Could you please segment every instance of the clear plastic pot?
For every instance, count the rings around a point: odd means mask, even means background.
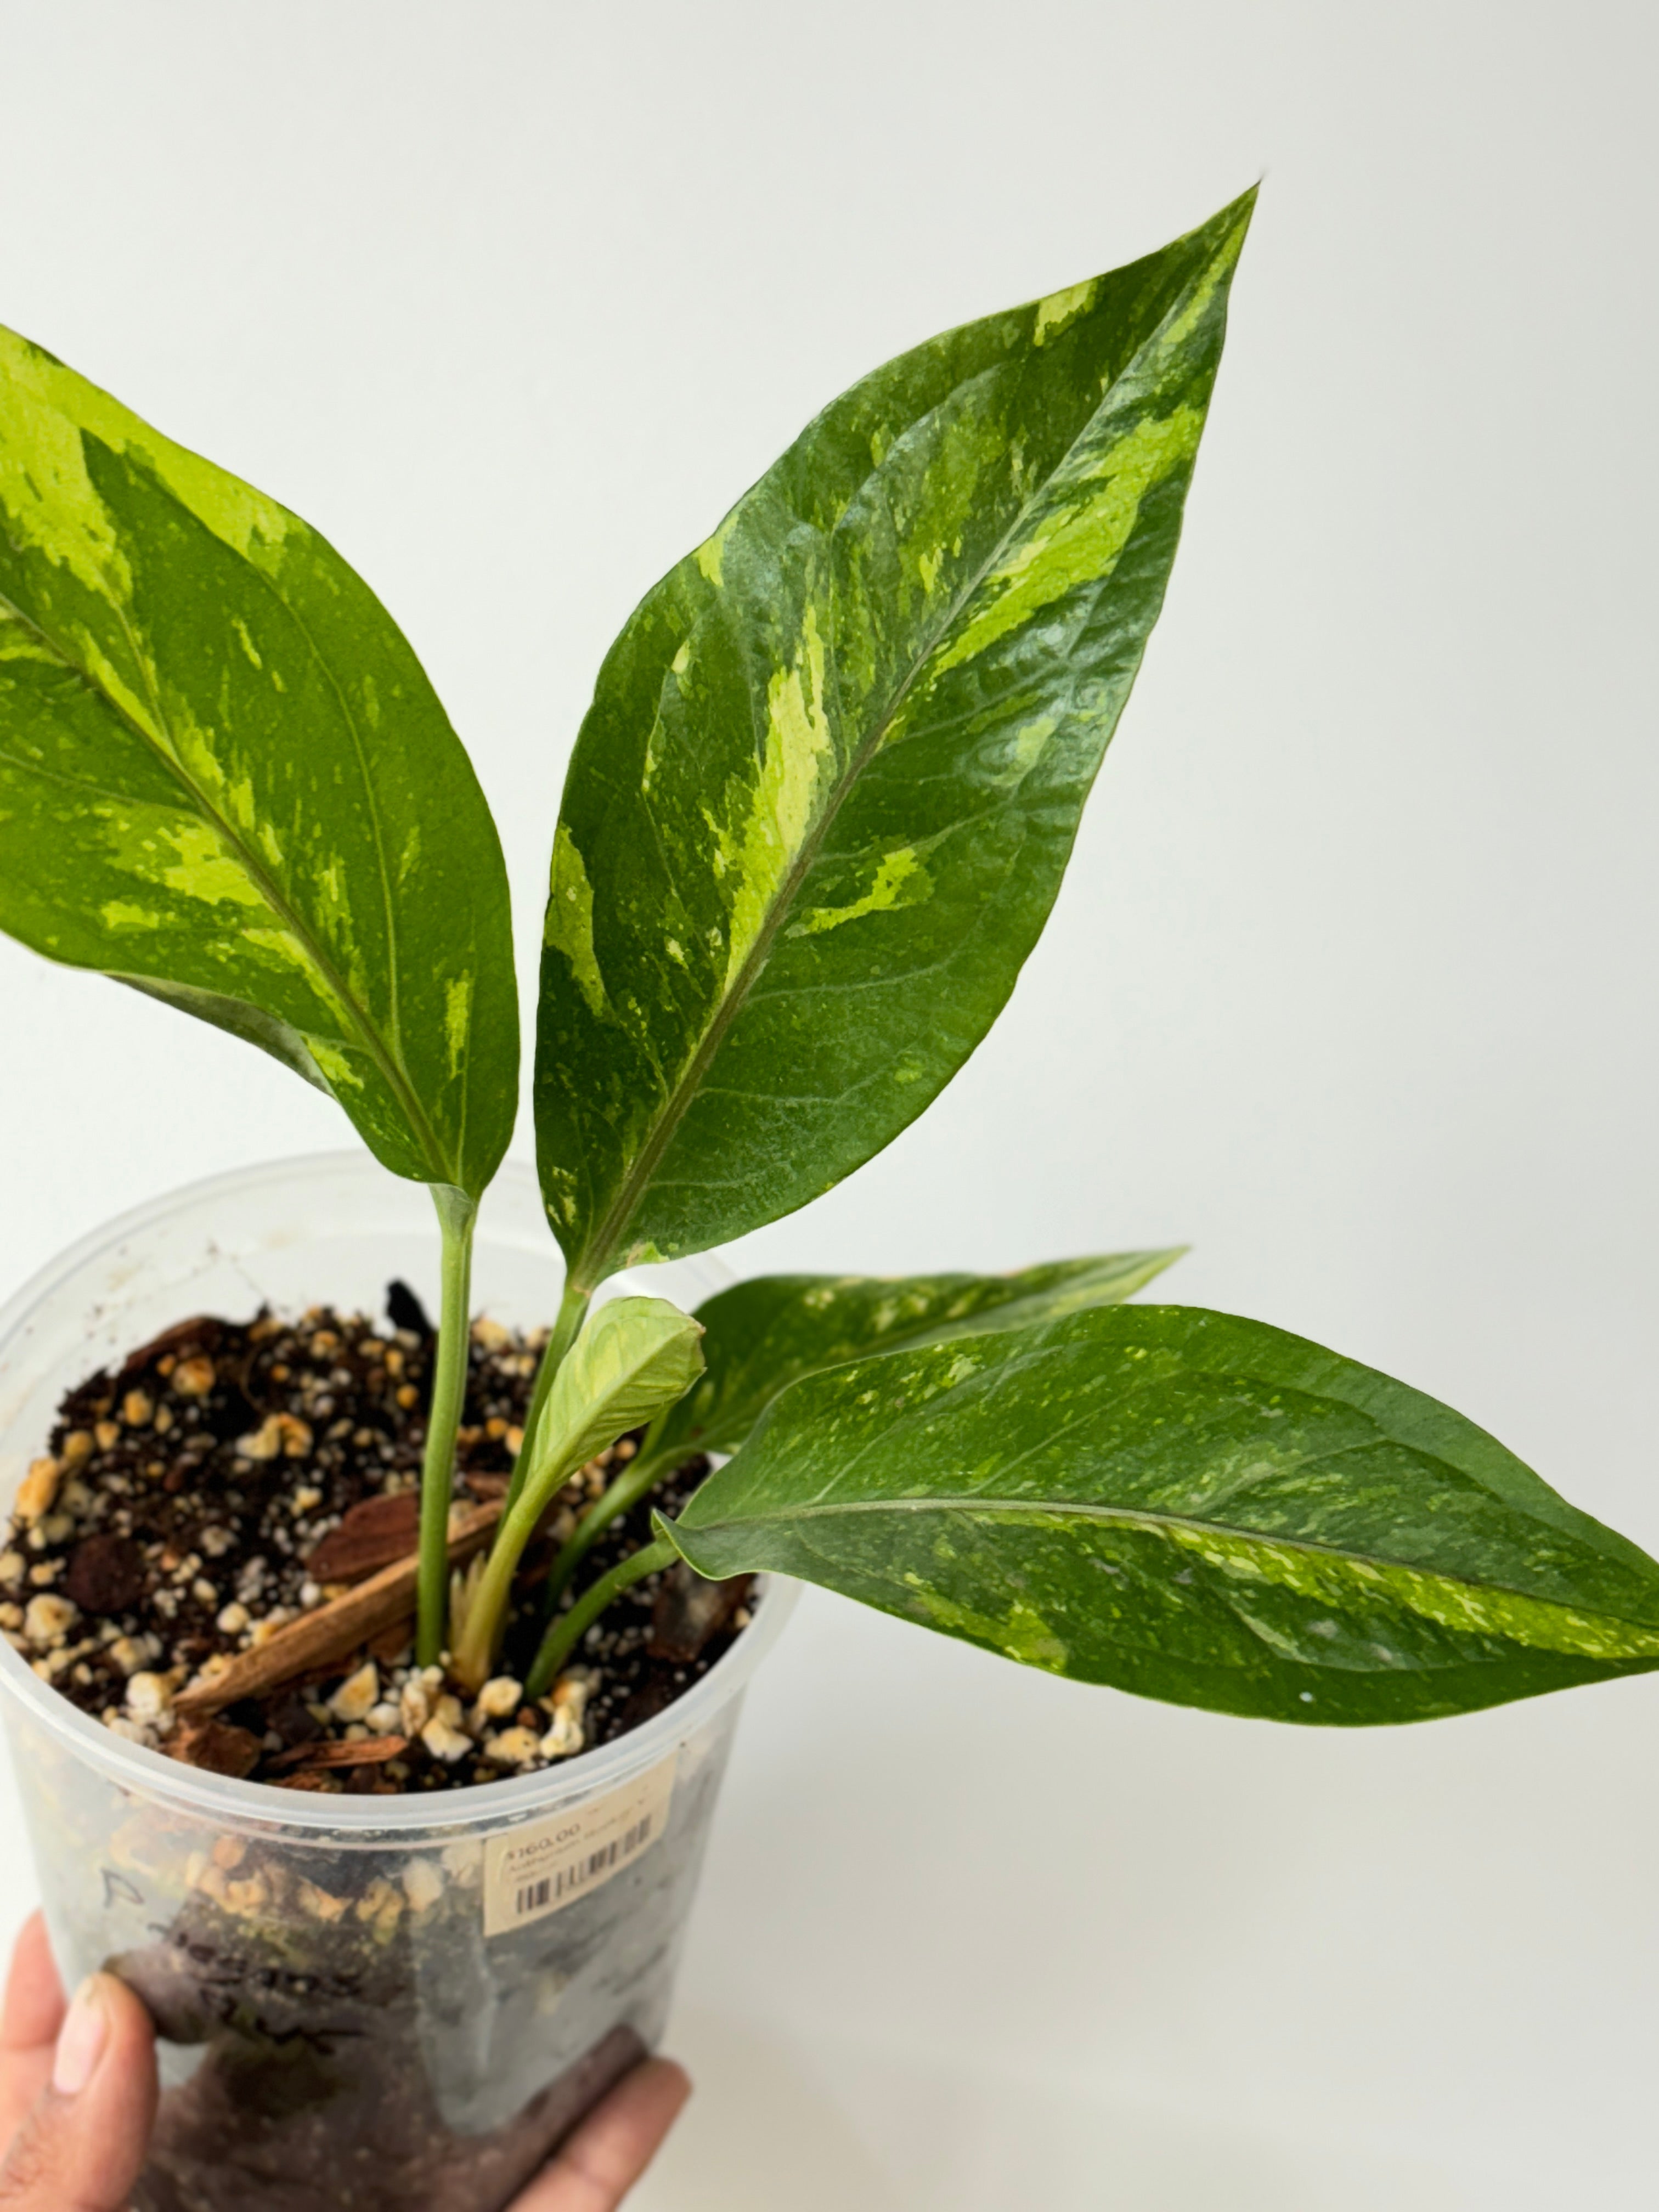
[[[685,1697],[628,1736],[550,1770],[501,1784],[406,1799],[309,1795],[214,1777],[123,1741],[63,1699],[0,1639],[0,1686],[54,1949],[67,1984],[111,1963],[143,1994],[162,2032],[163,2114],[135,2202],[143,2212],[499,2211],[579,2115],[660,2035],[721,1776],[747,1680],[783,1625],[794,1589],[776,1583],[763,1589],[754,1625]],[[317,1303],[376,1313],[393,1276],[432,1290],[438,1243],[428,1197],[358,1154],[329,1154],[215,1178],[131,1213],[63,1255],[0,1313],[0,1500],[8,1505],[67,1388],[189,1315],[298,1311]],[[509,1164],[487,1197],[477,1235],[474,1306],[515,1327],[544,1325],[556,1310],[563,1271],[529,1170]],[[726,1278],[706,1260],[617,1279],[694,1304]]]

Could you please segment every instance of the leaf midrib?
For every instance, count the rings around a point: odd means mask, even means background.
[[[454,1182],[454,1166],[443,1155],[435,1133],[395,1052],[390,1048],[340,973],[328,949],[241,838],[184,767],[175,750],[163,746],[41,623],[0,592],[0,607],[35,635],[144,746],[179,786],[198,813],[231,850],[270,909],[306,947],[363,1049],[368,1051],[397,1100],[436,1181]],[[117,595],[106,586],[106,601],[115,616],[149,691],[151,710],[173,744],[168,720],[155,693],[154,674]],[[307,630],[307,646],[328,672]],[[371,801],[371,816],[379,823]]]
[[[1437,1567],[1425,1567],[1386,1555],[1182,1515],[1142,1509],[1091,1505],[1072,1500],[988,1499],[965,1495],[960,1497],[857,1501],[778,1510],[686,1528],[691,1540],[804,1521],[876,1513],[945,1513],[1014,1517],[1036,1515],[1222,1538],[1425,1577],[1457,1589],[1506,1595],[1565,1613],[1589,1613],[1655,1638],[1656,1656],[1659,1656],[1659,1626],[1601,1607],[1590,1608],[1532,1593],[1499,1580],[1480,1581]]]
[[[962,611],[982,586],[999,557],[1117,388],[1184,303],[1195,280],[1192,278],[1102,392],[1088,417],[1042,483],[1021,505],[979,568],[963,586],[911,663],[886,708],[848,758],[848,766],[818,820],[814,823],[785,877],[732,988],[723,994],[685,1071],[675,1086],[593,1237],[570,1273],[573,1286],[592,1291],[610,1271],[608,1262],[720,1045],[769,955],[779,930],[847,797],[888,733],[906,699]],[[830,543],[847,512],[881,469],[877,463],[853,491],[828,534],[815,528],[814,535]],[[961,386],[955,386],[927,412],[935,414]],[[836,681],[839,696],[839,655]]]

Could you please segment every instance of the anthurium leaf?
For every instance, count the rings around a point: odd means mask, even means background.
[[[494,824],[465,753],[407,641],[362,581],[306,523],[245,483],[164,438],[98,389],[21,337],[0,331],[0,927],[51,958],[107,972],[259,1045],[334,1094],[381,1161],[402,1175],[478,1194],[503,1154],[516,1106],[517,1024],[505,872]]]
[[[804,1374],[875,1353],[983,1330],[1028,1327],[1083,1308],[1122,1302],[1173,1263],[1185,1248],[1073,1259],[1001,1275],[954,1273],[899,1278],[813,1275],[763,1276],[738,1284],[698,1308],[706,1372],[699,1384],[670,1411],[649,1444],[653,1457],[737,1450],[772,1397]]]
[[[606,660],[574,756],[556,837],[544,957],[536,1091],[538,1152],[548,1212],[582,1288],[624,1262],[690,1252],[754,1228],[821,1194],[910,1123],[962,1065],[1000,1010],[1053,903],[1085,800],[1159,612],[1222,343],[1229,283],[1251,211],[1249,195],[1200,229],[1131,267],[943,336],[879,369],[830,407],[699,547],[642,601]]]
[[[1443,1405],[1354,1362],[1258,1322],[1188,1308],[1125,1306],[1083,1312],[1046,1326],[890,1354],[806,1376],[775,1398],[741,1451],[703,1484],[667,1534],[696,1570],[709,1577],[775,1569],[1052,1672],[1222,1711],[1305,1723],[1363,1723],[1424,1719],[1659,1666],[1659,1563],[1566,1504],[1494,1439]]]
[[[529,1474],[527,1488],[546,1492],[618,1437],[647,1423],[684,1393],[702,1372],[702,1324],[665,1300],[623,1297],[595,1309],[555,1376],[538,1433],[537,1463]]]

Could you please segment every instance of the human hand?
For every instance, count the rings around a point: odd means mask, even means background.
[[[7,2146],[0,2168],[0,2212],[122,2212],[142,2166],[158,2101],[154,2032],[144,2007],[124,1984],[107,1973],[93,1976],[67,2007],[39,1913],[27,1921],[15,1946],[0,2021],[0,2143]],[[599,2105],[516,2200],[510,2212],[613,2212],[652,2160],[690,2093],[689,2078],[673,2062],[651,2058],[635,2069]]]

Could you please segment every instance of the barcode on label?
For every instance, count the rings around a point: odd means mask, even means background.
[[[485,1935],[491,1937],[519,1929],[598,1889],[647,1852],[662,1837],[667,1826],[675,1779],[675,1758],[601,1797],[489,1838],[485,1844],[483,1897]]]
[[[544,1911],[615,1869],[641,1849],[650,1840],[653,1828],[653,1817],[648,1813],[622,1836],[557,1873],[520,1887],[515,1902],[515,1917],[522,1919]]]

